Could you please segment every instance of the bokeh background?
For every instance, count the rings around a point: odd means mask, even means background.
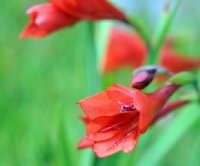
[[[0,5],[0,113],[0,166],[86,166],[95,165],[102,166],[113,165],[122,166],[126,165],[153,166],[157,165],[162,166],[172,165],[173,166],[200,166],[200,115],[199,106],[192,104],[186,107],[172,116],[168,117],[168,121],[161,122],[142,136],[136,150],[128,155],[120,153],[104,159],[96,159],[90,150],[78,151],[76,147],[79,141],[84,134],[84,127],[79,118],[81,111],[78,105],[74,104],[79,100],[104,88],[110,83],[114,82],[129,85],[131,70],[125,69],[103,76],[101,80],[102,84],[95,87],[88,86],[88,71],[87,64],[89,60],[85,54],[90,53],[87,38],[87,23],[83,22],[79,23],[72,27],[65,29],[45,38],[38,40],[29,39],[23,40],[19,40],[18,36],[28,21],[25,11],[28,7],[38,3],[45,2],[41,0],[13,0],[8,2],[7,0],[1,0]],[[177,16],[170,31],[170,35],[179,37],[181,39],[177,46],[178,50],[191,57],[200,55],[200,12],[199,8],[200,2],[197,0],[185,0],[182,4]],[[163,7],[163,0],[143,0],[139,1],[135,0],[118,0],[116,4],[129,13],[134,15],[141,19],[152,32],[154,31]],[[97,81],[95,77],[90,82]]]

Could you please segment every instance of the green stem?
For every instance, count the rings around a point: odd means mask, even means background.
[[[179,7],[182,1],[183,0],[177,0],[175,5],[171,13],[170,10],[170,6],[171,0],[166,0],[166,4],[165,4],[163,12],[160,19],[158,27],[154,36],[154,48],[153,46],[148,55],[148,57],[146,63],[149,64],[158,64],[160,62],[160,58],[159,54],[163,44],[169,31],[173,21],[177,13]]]
[[[97,54],[94,37],[94,25],[93,23],[85,22],[83,26],[83,42],[82,42],[84,46],[82,47],[84,48],[83,51],[85,61],[86,71],[86,82],[87,96],[90,95],[91,95],[99,91],[100,89],[100,75],[97,69]],[[91,166],[96,164],[97,160],[95,156],[89,148],[88,150],[84,150],[81,155],[80,161],[80,165],[83,166]]]
[[[148,50],[151,50],[152,48],[151,37],[150,32],[145,28],[145,24],[144,26],[143,23],[139,21],[140,20],[134,17],[132,17],[130,18],[131,22],[131,26],[133,26],[133,27],[138,33],[141,37],[145,43]]]
[[[60,122],[60,124],[58,132],[59,139],[58,144],[58,148],[60,153],[59,154],[62,159],[65,159],[63,160],[58,160],[62,162],[62,164],[60,163],[58,164],[65,165],[76,165],[76,161],[73,157],[72,150],[70,146],[70,141],[68,137],[66,136],[69,135],[65,132],[69,130],[66,130],[65,127],[64,118],[63,113],[61,113]],[[67,157],[64,155],[68,155],[68,157]]]
[[[200,90],[198,82],[198,80],[195,80],[193,84],[195,91],[197,93],[198,99],[199,104],[200,102]]]
[[[98,60],[96,48],[94,34],[94,24],[92,23],[85,23],[84,40],[85,43],[84,44],[88,46],[85,46],[84,55],[86,67],[86,83],[87,95],[91,95],[99,91],[100,89],[100,75],[98,71],[98,67],[97,60]]]

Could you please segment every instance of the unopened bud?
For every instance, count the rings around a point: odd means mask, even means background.
[[[132,88],[141,89],[142,89],[149,85],[152,81],[155,75],[156,71],[156,69],[150,69],[148,70],[142,70],[138,72],[135,74],[131,83]]]
[[[135,88],[140,90],[148,86],[153,80],[157,75],[162,74],[166,75],[170,75],[172,74],[168,72],[170,71],[168,71],[163,67],[155,65],[149,65],[145,66],[142,66],[142,67],[135,70],[133,74],[133,78],[131,84],[132,88]]]

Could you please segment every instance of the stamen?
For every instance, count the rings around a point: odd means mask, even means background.
[[[120,112],[128,112],[136,110],[135,109],[134,105],[132,104],[126,104],[120,107]]]

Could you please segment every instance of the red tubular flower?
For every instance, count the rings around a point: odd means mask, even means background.
[[[108,47],[107,52],[104,58],[102,70],[104,73],[112,71],[120,68],[125,66],[129,66],[133,68],[140,67],[143,63],[147,55],[147,50],[145,45],[143,41],[135,34],[130,32],[131,31],[120,29],[122,28],[113,27],[110,36],[110,40],[108,44]],[[199,67],[200,67],[200,59],[198,58],[187,58],[184,56],[175,52],[170,47],[168,43],[166,43],[167,47],[165,45],[161,52],[161,60],[160,65],[167,68],[170,72],[176,73],[181,71],[185,71],[195,69]]]
[[[84,148],[91,147],[98,157],[105,157],[120,151],[127,153],[132,151],[135,147],[140,134],[144,133],[151,123],[154,118],[158,113],[159,110],[163,107],[170,96],[180,87],[174,84],[169,84],[155,92],[150,94],[143,93],[138,90],[132,90],[122,86],[118,85],[114,85],[110,86],[107,90],[85,99],[80,101],[79,103],[84,112],[86,116],[83,118],[86,125],[86,134],[85,138],[81,141],[78,147],[80,149]]]
[[[70,26],[74,24],[79,20],[89,20],[91,21],[103,19],[113,19],[128,23],[128,20],[124,14],[119,10],[109,3],[108,1],[104,0],[94,0],[90,1],[86,0],[51,0],[50,3],[42,4],[34,6],[29,9],[28,9],[27,13],[31,19],[30,22],[20,36],[20,38],[24,38],[28,37],[39,38],[43,37],[55,31],[65,27]]]
[[[191,70],[198,68],[200,68],[200,59],[198,58],[190,58],[176,52],[169,48],[165,48],[162,50],[161,57],[161,66],[163,66],[170,71],[174,73],[177,73],[182,71]]]
[[[144,44],[142,40],[136,34],[131,32],[132,31],[125,30],[119,29],[121,28],[113,27],[111,31],[110,38],[106,55],[104,58],[102,69],[104,73],[112,71],[120,68],[126,66],[133,67],[137,68],[143,64],[146,56],[146,52],[147,52]]]
[[[128,22],[128,20],[124,14],[118,9],[108,2],[108,0],[89,0],[91,1],[85,0],[50,0],[53,4],[64,12],[81,19],[90,20],[108,19],[112,19],[119,20],[123,22]]]
[[[65,27],[68,26],[73,25],[78,19],[74,17],[70,16],[65,13],[62,12],[56,8],[51,3],[47,3],[45,4],[37,5],[32,7],[29,9],[28,9],[27,13],[31,19],[30,22],[20,36],[20,38],[24,38],[28,37],[39,38],[43,37],[55,31]]]

